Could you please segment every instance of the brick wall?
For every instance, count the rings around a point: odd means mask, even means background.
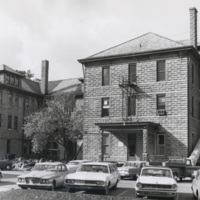
[[[103,62],[89,63],[85,69],[85,83],[84,106],[85,110],[84,129],[87,133],[85,136],[89,141],[84,140],[84,151],[83,156],[89,158],[90,154],[95,155],[98,153],[92,148],[93,144],[95,149],[100,149],[95,145],[99,145],[95,141],[100,133],[99,129],[94,123],[98,123],[123,122],[122,115],[122,92],[119,85],[122,76],[128,78],[128,64],[133,62],[137,64],[137,82],[139,94],[136,98],[137,108],[137,115],[129,118],[129,121],[136,122],[153,122],[161,124],[157,132],[165,132],[166,136],[166,142],[165,156],[166,158],[171,155],[178,155],[187,156],[188,142],[188,119],[187,115],[188,111],[187,103],[188,99],[187,70],[188,61],[186,56],[178,54],[167,54],[169,55],[143,57],[135,59],[124,60],[122,59],[109,62]],[[156,116],[156,94],[166,93],[166,106],[167,116]],[[162,60],[166,60],[166,81],[160,82],[156,82],[156,61],[161,59]],[[101,118],[101,98],[108,97],[110,98],[110,116],[107,118]],[[101,86],[102,66],[110,66],[110,80],[111,84],[108,86]],[[127,140],[127,133],[122,138],[118,137],[114,133],[113,137],[119,139],[114,142],[112,148],[116,150],[111,153],[110,157],[115,160],[119,159],[114,155],[118,148],[118,140],[120,141]],[[149,148],[153,155],[155,151],[155,134],[150,134],[150,139],[152,143]],[[126,149],[119,152],[123,154],[121,158],[125,159],[127,155]],[[140,156],[142,152],[138,150]],[[141,141],[139,137],[137,141]],[[88,138],[94,138],[91,140]]]

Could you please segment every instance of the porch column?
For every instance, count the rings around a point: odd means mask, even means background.
[[[148,156],[147,154],[148,146],[148,131],[147,127],[144,127],[143,130],[143,150],[142,157],[143,161],[147,161],[148,159],[147,160]]]

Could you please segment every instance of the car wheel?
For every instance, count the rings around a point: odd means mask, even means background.
[[[115,185],[113,187],[114,190],[116,190],[118,182],[118,180],[117,180]]]
[[[138,195],[136,192],[136,198],[142,198],[144,196]]]
[[[56,187],[56,183],[57,182],[53,181],[51,187],[51,191],[54,191]]]
[[[104,190],[104,194],[107,195],[109,194],[109,184]]]
[[[7,170],[11,170],[11,166],[10,165],[6,165],[5,168]]]
[[[21,189],[27,189],[27,187],[21,187]]]

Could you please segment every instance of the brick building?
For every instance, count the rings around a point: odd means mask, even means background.
[[[7,154],[15,154],[17,158],[20,156],[24,157],[31,156],[31,142],[24,137],[22,126],[23,128],[24,117],[36,111],[43,106],[44,101],[45,97],[53,94],[59,91],[64,92],[75,91],[79,91],[79,95],[77,99],[77,103],[80,104],[82,97],[81,84],[82,79],[77,78],[53,81],[48,81],[49,61],[42,61],[41,74],[41,81],[33,81],[26,78],[22,75],[11,68],[5,65],[0,66],[0,158],[2,158]],[[62,148],[60,148],[54,143],[50,143],[47,152],[49,156],[55,156],[58,158],[62,159],[63,155]]]
[[[190,8],[190,41],[176,41],[151,33],[146,34],[129,41],[106,50],[84,59],[78,61],[84,65],[84,127],[83,158],[97,160],[113,160],[117,161],[128,160],[166,160],[170,156],[181,156],[186,157],[190,156],[200,136],[200,56],[198,51],[200,48],[197,44],[197,12],[196,8]]]

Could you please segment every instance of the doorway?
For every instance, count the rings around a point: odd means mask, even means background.
[[[127,151],[128,149],[127,154],[128,152],[127,158],[129,161],[134,160],[136,160],[136,134],[128,134],[128,147]]]

